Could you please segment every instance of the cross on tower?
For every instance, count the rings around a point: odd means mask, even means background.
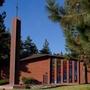
[[[16,18],[18,15],[19,5],[18,7],[19,3],[18,5],[18,0],[16,0]]]

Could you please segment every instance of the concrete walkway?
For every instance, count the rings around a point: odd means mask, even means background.
[[[0,85],[0,90],[10,90],[14,88],[8,84],[9,85]]]

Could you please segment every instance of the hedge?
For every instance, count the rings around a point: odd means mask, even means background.
[[[9,82],[9,80],[7,79],[5,80],[0,80],[0,85],[8,84]]]

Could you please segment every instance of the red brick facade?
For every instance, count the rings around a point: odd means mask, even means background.
[[[67,60],[61,57],[47,55],[43,55],[37,56],[39,55],[33,56],[33,55],[24,59],[20,60],[19,70],[20,74],[19,75],[21,76],[18,76],[20,81],[18,82],[21,83],[22,83],[22,78],[25,77],[30,78],[30,77],[37,81],[37,84],[57,84],[66,85],[73,84],[71,85],[76,84],[84,84],[85,82],[85,71],[84,64],[85,63],[74,60]],[[5,69],[7,68],[3,67],[1,73],[1,75],[3,79],[7,78],[7,73],[5,72],[9,71]],[[90,82],[90,65],[87,70],[87,80],[89,84]]]
[[[47,84],[49,84],[50,80],[50,58],[46,57],[42,57],[44,58],[37,58],[25,61],[22,61],[21,64],[20,77],[20,78],[24,77],[28,77],[29,78],[30,77],[36,80],[38,80],[36,81],[41,84],[46,81],[43,80],[43,79],[46,74],[47,74],[48,79],[47,80]],[[25,69],[26,67],[26,71]]]
[[[21,78],[22,79],[24,77],[31,77],[38,81],[39,84],[50,84],[54,83],[57,84],[57,83],[65,85],[70,84],[84,84],[85,82],[85,76],[84,76],[85,74],[83,62],[81,62],[74,60],[65,60],[65,59],[61,57],[58,57],[46,55],[44,56],[43,56],[32,58],[25,59],[21,60],[20,69],[20,82],[22,82]],[[90,82],[90,68],[88,68],[88,74],[87,72],[88,77],[87,75],[88,79],[87,78],[88,82],[89,84]],[[58,66],[58,60],[60,64]],[[71,71],[70,69],[71,66]]]

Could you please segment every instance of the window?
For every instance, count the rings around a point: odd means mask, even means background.
[[[50,77],[50,82],[53,83],[54,83],[55,79],[54,80],[55,74],[54,76],[55,70],[55,59],[52,59],[51,61],[50,74],[51,74]]]
[[[69,81],[71,84],[72,80],[72,61],[69,61]]]
[[[57,60],[57,83],[60,83],[61,81],[61,60]]]
[[[75,61],[74,64],[74,81],[77,82],[77,61]]]
[[[66,84],[67,80],[67,61],[63,61],[63,82],[65,82]]]
[[[48,84],[48,73],[45,73],[43,76],[43,84]]]

